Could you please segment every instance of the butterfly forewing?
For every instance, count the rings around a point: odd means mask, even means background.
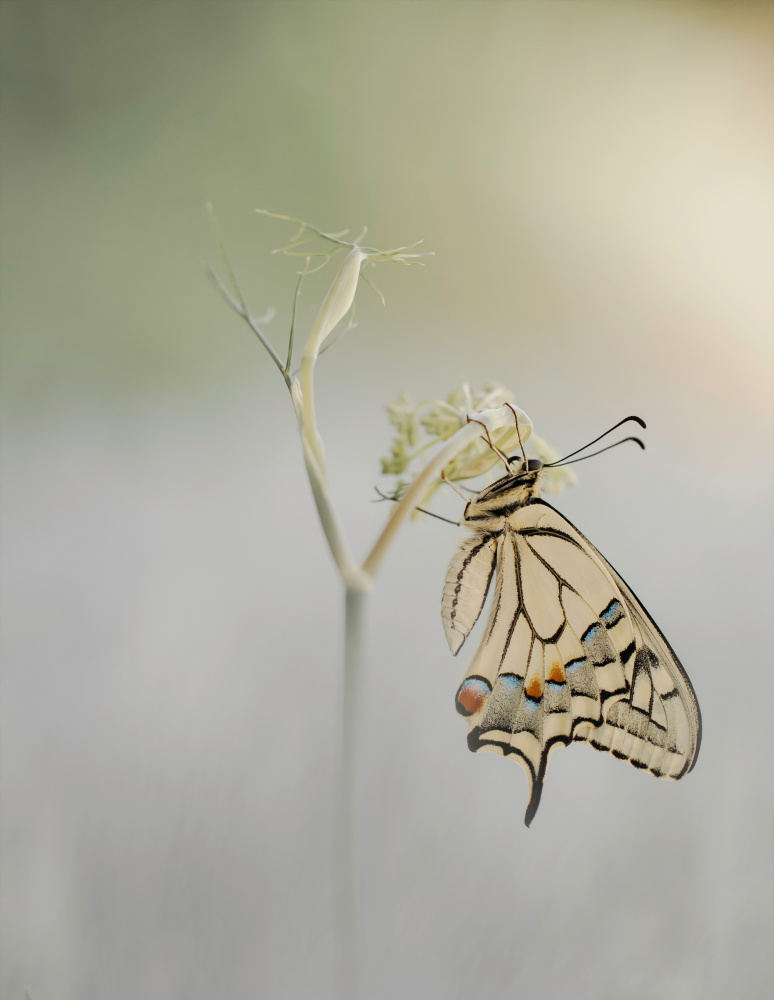
[[[699,715],[691,685],[667,643],[632,592],[587,539],[549,505],[538,499],[512,506],[503,517],[499,531],[475,535],[460,548],[449,571],[444,592],[444,622],[453,652],[458,650],[481,611],[492,570],[496,571],[493,601],[483,639],[457,695],[457,710],[469,719],[469,747],[515,757],[525,769],[530,783],[530,799],[525,820],[528,826],[538,807],[547,762],[552,749],[578,739],[658,776],[676,778],[690,769],[698,751]],[[460,611],[448,622],[454,597]]]

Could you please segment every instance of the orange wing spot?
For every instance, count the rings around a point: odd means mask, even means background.
[[[486,692],[479,687],[470,686],[462,688],[458,696],[458,702],[465,711],[472,715],[477,713],[482,707],[486,698]]]
[[[566,682],[566,677],[561,663],[555,661],[552,663],[548,678],[548,680],[557,683],[562,684]]]
[[[542,686],[538,677],[534,676],[530,681],[525,690],[526,695],[536,701],[542,697]]]

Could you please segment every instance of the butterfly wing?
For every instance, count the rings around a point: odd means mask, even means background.
[[[626,582],[598,551],[577,529],[573,529],[605,567],[618,586],[634,623],[637,651],[633,661],[627,694],[612,704],[602,727],[588,734],[587,740],[597,749],[603,750],[659,777],[678,780],[695,766],[701,743],[701,714],[693,687],[678,658],[654,621]]]
[[[689,678],[663,634],[629,586],[592,544],[568,521],[547,503],[540,501],[533,506],[545,508],[538,522],[539,529],[563,532],[584,548],[616,585],[634,628],[635,656],[628,661],[626,670],[627,690],[624,694],[612,700],[603,713],[604,722],[595,729],[580,730],[575,737],[659,777],[677,780],[692,769],[697,759],[701,740],[701,718],[698,703]]]
[[[548,757],[555,747],[579,739],[661,777],[677,778],[691,768],[698,751],[700,723],[695,697],[685,674],[670,647],[633,593],[585,537],[549,505],[539,500],[515,511],[498,540],[495,594],[484,638],[457,695],[457,710],[469,719],[469,748],[513,756],[523,765],[530,783],[530,799],[525,819],[528,826],[538,808]]]
[[[493,572],[497,542],[494,537],[477,533],[463,541],[451,561],[444,585],[442,601],[442,617],[445,633],[452,653],[456,655],[479,616],[484,604]]]

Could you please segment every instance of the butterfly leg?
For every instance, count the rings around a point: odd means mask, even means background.
[[[504,405],[510,409],[514,416],[517,435],[522,454],[522,458],[525,463],[527,462],[526,454],[520,433],[518,417],[515,408],[511,404],[506,402]]]
[[[448,485],[465,501],[467,506],[470,502],[470,498],[461,492],[459,488],[455,486],[453,482],[449,480],[445,473],[445,469],[441,473],[441,480]]]
[[[499,449],[493,443],[488,429],[484,423],[472,417],[468,416],[468,422],[472,422],[477,423],[483,427],[486,437],[488,443],[493,452],[497,455],[504,464],[508,474],[512,472],[507,456]]]

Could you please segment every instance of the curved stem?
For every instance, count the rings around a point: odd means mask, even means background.
[[[301,383],[304,417],[304,432],[320,467],[323,477],[328,480],[321,440],[317,430],[314,400],[314,369],[321,347],[326,339],[352,306],[362,263],[368,255],[356,248],[349,252],[328,291],[316,318],[301,358]]]
[[[491,432],[512,424],[512,419],[503,413],[503,407],[476,411],[475,417],[469,413],[467,423],[461,427],[449,438],[418,475],[396,506],[373,547],[362,564],[363,571],[370,577],[374,576],[393,538],[405,520],[422,501],[423,497],[448,464],[463,450],[480,436],[482,427],[491,447]],[[525,441],[532,432],[532,421],[522,410],[506,405],[524,428],[522,437]]]
[[[316,356],[309,356],[305,353],[301,360],[300,373],[300,378],[303,403],[303,420],[302,433],[316,460],[322,481],[327,485],[327,476],[322,441],[317,429],[314,393],[314,371]]]
[[[394,509],[388,521],[362,565],[362,569],[372,578],[375,574],[392,540],[403,523],[422,500],[426,492],[449,462],[465,447],[481,435],[480,424],[468,423],[459,429],[432,458],[416,478]]]

